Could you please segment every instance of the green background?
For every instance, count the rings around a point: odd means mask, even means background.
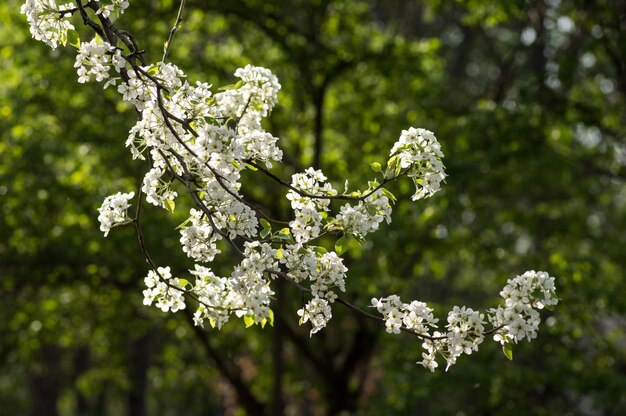
[[[560,303],[554,312],[545,312],[537,340],[515,346],[511,363],[491,341],[447,371],[430,373],[414,363],[422,358],[418,339],[386,334],[383,327],[336,305],[328,328],[309,339],[309,327],[296,325],[302,296],[295,288],[276,283],[276,326],[244,330],[237,321],[220,330],[195,330],[184,313],[167,314],[142,306],[142,283],[147,270],[132,228],[115,228],[106,239],[98,229],[96,209],[107,194],[134,190],[148,166],[132,159],[123,144],[135,117],[113,91],[76,83],[73,47],[52,50],[31,38],[18,0],[0,3],[0,415],[196,415],[237,414],[300,415],[343,414],[382,415],[620,415],[626,413],[626,69],[626,4],[621,1],[403,1],[291,0],[189,1],[170,58],[194,80],[220,85],[233,83],[233,70],[250,63],[271,68],[281,81],[280,103],[265,127],[281,140],[285,163],[275,171],[285,178],[312,165],[319,166],[340,190],[347,177],[355,187],[371,178],[370,162],[384,162],[400,131],[414,125],[434,131],[443,147],[448,176],[442,191],[427,200],[411,203],[412,183],[403,180],[391,188],[399,198],[391,224],[348,252],[347,299],[367,306],[371,297],[394,293],[433,304],[441,319],[453,304],[482,308],[494,307],[505,279],[530,269],[545,270],[556,277]],[[179,4],[173,0],[134,0],[116,24],[134,33],[150,62],[159,60]],[[157,262],[183,272],[192,265],[179,249],[177,226],[184,217],[184,202],[173,215],[154,208],[144,213],[147,244]],[[248,173],[246,188],[274,214],[288,219],[289,209],[283,190]],[[212,266],[225,275],[236,259],[225,256]],[[84,41],[91,33],[74,21]]]

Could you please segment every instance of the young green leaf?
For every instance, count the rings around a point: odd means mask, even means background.
[[[244,315],[244,318],[243,316],[245,327],[247,328],[251,327],[255,322],[253,316],[248,315]]]
[[[395,203],[397,200],[397,199],[394,194],[385,188],[382,188],[383,195],[384,195],[391,201]]]
[[[271,229],[271,225],[266,219],[262,218],[259,221],[261,225],[264,229]]]
[[[190,218],[188,218],[174,229],[176,229],[176,230],[186,227],[189,222],[191,221]]]
[[[68,30],[67,35],[67,40],[70,45],[75,47],[78,48],[80,47],[80,38],[77,31],[73,30]]]
[[[510,343],[505,343],[504,345],[503,343],[502,349],[505,356],[510,360],[511,360],[513,359],[513,355],[512,348]]]
[[[315,246],[314,248],[319,257],[327,253],[327,249],[321,246]]]
[[[345,236],[340,237],[335,243],[335,250],[338,255],[340,255],[346,251],[347,248],[348,238]]]

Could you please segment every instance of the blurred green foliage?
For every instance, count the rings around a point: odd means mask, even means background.
[[[444,190],[429,200],[410,203],[410,181],[394,184],[399,199],[392,223],[361,247],[352,247],[346,262],[350,268],[347,298],[367,306],[371,297],[393,293],[434,303],[441,315],[454,303],[483,308],[496,304],[498,290],[510,275],[534,268],[556,275],[561,305],[547,317],[536,340],[516,346],[510,363],[495,343],[462,360],[448,372],[431,374],[413,363],[421,358],[420,342],[407,336],[390,336],[375,322],[367,322],[336,305],[330,327],[313,338],[296,325],[301,299],[296,289],[277,285],[275,328],[245,330],[234,322],[221,331],[195,331],[184,314],[167,315],[142,306],[141,287],[147,270],[132,228],[117,228],[105,239],[98,229],[96,209],[107,194],[134,190],[147,166],[132,161],[123,144],[135,114],[97,84],[77,85],[72,48],[53,50],[31,39],[17,0],[0,3],[0,414],[64,415],[293,414],[617,415],[626,413],[626,132],[626,5],[619,1],[514,1],[290,0],[190,1],[170,56],[191,78],[219,85],[231,83],[233,70],[248,63],[272,68],[283,85],[280,102],[266,127],[281,140],[286,163],[276,170],[283,178],[312,164],[321,167],[340,190],[346,177],[356,188],[371,176],[370,162],[382,162],[402,129],[414,126],[434,130],[444,148],[448,177]],[[135,0],[117,23],[136,35],[150,62],[159,59],[179,4],[172,0]],[[147,244],[156,260],[182,272],[191,265],[180,253],[174,229],[181,217],[150,209],[146,214]],[[245,187],[277,217],[289,215],[283,190],[250,175]],[[233,265],[217,263],[218,272]],[[78,28],[86,40],[90,31]]]

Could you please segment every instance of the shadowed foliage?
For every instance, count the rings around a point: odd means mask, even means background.
[[[347,297],[353,303],[367,307],[372,297],[394,293],[433,304],[440,318],[454,303],[482,309],[496,305],[498,292],[507,278],[529,269],[546,270],[556,277],[561,302],[555,312],[546,313],[537,340],[515,346],[511,363],[492,342],[445,372],[430,373],[414,363],[422,358],[420,342],[412,337],[386,335],[384,327],[337,305],[328,328],[309,339],[309,328],[297,326],[302,297],[296,288],[276,282],[275,327],[245,329],[234,321],[220,331],[192,327],[188,313],[166,314],[143,306],[141,292],[147,269],[132,228],[117,227],[106,239],[98,229],[97,208],[107,194],[135,189],[147,166],[133,161],[123,144],[136,115],[109,89],[76,83],[73,48],[51,49],[31,39],[17,0],[0,3],[0,400],[0,414],[65,415],[179,415],[248,414],[289,415],[348,414],[618,415],[626,412],[626,234],[626,5],[619,1],[441,1],[291,0],[189,1],[169,57],[194,80],[220,85],[232,83],[234,70],[249,63],[272,69],[283,85],[279,103],[265,128],[280,138],[285,163],[274,171],[284,178],[309,166],[321,167],[338,190],[348,177],[351,184],[364,184],[371,175],[370,162],[384,162],[400,131],[414,125],[434,131],[442,144],[448,176],[442,191],[430,199],[412,203],[410,180],[391,186],[399,199],[391,225],[376,232],[365,245],[349,247]],[[159,60],[179,6],[174,0],[134,0],[117,23],[135,34],[150,61]],[[168,215],[157,209],[146,210],[144,230],[152,255],[181,271],[191,266],[179,249],[177,226],[184,218],[185,206]],[[290,212],[283,188],[248,174],[246,186],[268,211],[284,218]],[[225,258],[212,265],[215,271],[228,270],[236,260]]]

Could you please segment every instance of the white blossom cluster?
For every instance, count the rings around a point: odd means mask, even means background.
[[[335,289],[345,293],[345,281],[347,269],[343,264],[343,259],[334,252],[329,252],[318,247],[315,249],[310,247],[300,248],[296,245],[287,245],[280,262],[288,269],[288,277],[297,283],[309,286],[313,297],[298,313],[301,318],[300,323],[311,322],[312,326],[311,335],[317,332],[324,327],[332,317],[331,305],[338,298]]]
[[[557,305],[558,301],[555,292],[555,279],[545,272],[528,271],[522,275],[510,280],[499,294],[505,301],[505,305],[489,311],[489,321],[496,327],[503,327],[494,335],[494,339],[504,344],[508,342],[516,343],[525,338],[529,341],[536,337],[538,328],[541,321],[538,310]]]
[[[158,267],[156,271],[150,270],[144,280],[146,288],[143,292],[144,297],[143,304],[148,306],[153,304],[164,312],[176,312],[179,310],[185,309],[186,305],[184,299],[184,288],[182,283],[179,278],[173,278],[169,267]]]
[[[213,93],[211,85],[202,82],[190,83],[181,69],[168,61],[138,67],[135,56],[98,38],[80,44],[69,19],[77,10],[70,4],[57,6],[54,0],[25,0],[20,12],[26,15],[33,37],[46,43],[53,48],[68,41],[79,48],[75,63],[79,84],[94,80],[104,83],[104,88],[115,86],[123,101],[137,110],[139,121],[130,129],[126,144],[133,158],[149,162],[141,187],[141,198],[154,205],[174,212],[179,191],[189,196],[195,205],[179,228],[182,251],[196,263],[190,273],[194,281],[173,277],[169,267],[158,267],[145,277],[144,304],[173,312],[186,308],[185,295],[198,304],[193,317],[196,325],[221,328],[233,315],[244,320],[246,326],[273,322],[271,281],[278,276],[290,280],[311,297],[298,312],[301,324],[311,322],[311,335],[323,329],[332,317],[331,305],[338,300],[338,292],[346,292],[346,268],[340,256],[345,249],[348,238],[363,240],[384,222],[390,223],[394,196],[381,186],[405,174],[412,179],[416,187],[412,200],[429,197],[438,191],[445,176],[441,147],[433,133],[427,130],[412,128],[403,131],[392,148],[384,174],[379,163],[372,164],[372,168],[383,175],[382,182],[371,181],[366,191],[347,192],[339,196],[322,171],[311,168],[292,176],[290,184],[276,180],[290,189],[286,195],[294,214],[288,226],[277,232],[271,228],[280,221],[271,219],[244,198],[241,177],[244,169],[260,170],[277,180],[268,170],[283,157],[277,138],[263,129],[262,122],[276,105],[281,85],[269,69],[248,65],[235,71],[238,82]],[[443,357],[449,368],[462,353],[469,354],[490,334],[504,346],[535,337],[540,321],[538,309],[556,305],[554,278],[543,272],[530,271],[509,281],[501,293],[505,305],[488,311],[487,318],[493,329],[485,330],[485,315],[466,307],[455,307],[448,314],[445,327],[440,328],[431,308],[422,302],[403,303],[397,295],[372,300],[372,305],[381,313],[388,333],[410,332],[423,339],[422,365],[434,372],[438,357]],[[108,195],[99,209],[100,229],[107,235],[112,227],[131,222],[127,212],[134,193]],[[229,243],[243,258],[228,277],[217,276],[207,265],[221,253],[220,244]],[[84,4],[103,19],[124,13],[129,4],[128,0],[103,0]],[[322,247],[332,237],[337,237],[334,252]],[[350,200],[339,207],[330,203],[335,199]]]
[[[183,251],[190,257],[201,262],[209,262],[213,261],[214,257],[221,252],[216,246],[216,242],[222,239],[221,235],[216,232],[210,222],[207,216],[200,211],[192,208],[190,211],[190,215],[184,226],[180,230],[181,236],[180,241]]]
[[[56,4],[55,0],[26,0],[21,7],[21,14],[25,14],[30,25],[30,31],[34,39],[42,41],[55,50],[59,43],[65,45],[67,38],[67,31],[75,29],[68,19],[71,15],[70,11],[76,6],[72,3],[68,3],[60,5]]]
[[[463,306],[456,306],[448,313],[445,331],[439,330],[437,325],[438,319],[434,318],[433,309],[422,302],[414,301],[409,304],[403,303],[396,294],[385,298],[372,299],[372,305],[382,314],[387,328],[387,332],[397,334],[404,330],[411,332],[423,339],[422,347],[427,351],[422,353],[422,361],[417,362],[433,372],[438,366],[437,356],[441,357],[447,362],[446,370],[455,363],[457,358],[463,354],[472,354],[485,339],[485,314]],[[555,293],[554,278],[543,272],[528,271],[522,275],[509,280],[500,295],[505,299],[505,305],[488,311],[487,319],[493,326],[494,339],[504,344],[517,341],[526,337],[529,341],[536,336],[536,331],[540,322],[540,316],[536,309],[541,309],[545,306],[555,306],[558,302]]]
[[[330,306],[328,300],[314,297],[301,309],[297,311],[297,312],[300,317],[300,325],[310,321],[312,326],[310,333],[311,336],[326,326],[332,317],[332,311]]]
[[[254,123],[258,122],[269,114],[277,102],[278,92],[281,87],[277,78],[273,75],[269,69],[248,65],[235,71],[235,76],[241,79],[241,86],[227,90],[219,94],[219,108],[221,114],[237,119],[243,118],[252,119],[247,121],[243,124],[252,125],[256,130],[259,126]]]
[[[275,250],[268,244],[256,242],[246,243],[244,260],[234,268],[232,275],[228,278],[217,277],[209,268],[196,264],[195,270],[190,270],[191,274],[195,276],[195,285],[188,291],[197,297],[199,305],[194,315],[194,321],[197,325],[204,326],[204,322],[208,320],[211,326],[221,328],[229,319],[230,315],[234,313],[238,317],[249,317],[253,323],[261,323],[271,318],[270,299],[274,293],[269,286],[269,282],[264,276],[269,271],[277,269],[277,263],[275,259]]]
[[[105,238],[107,236],[112,227],[129,222],[130,220],[128,216],[127,211],[130,206],[129,200],[135,196],[134,192],[126,193],[119,192],[105,198],[100,208],[98,208],[99,214],[98,219],[100,223],[100,229],[104,234]]]
[[[289,223],[292,234],[299,247],[308,241],[319,237],[323,226],[322,222],[324,218],[325,213],[329,211],[330,200],[323,198],[313,198],[305,196],[297,191],[301,191],[309,195],[318,196],[333,196],[337,195],[337,191],[333,188],[331,184],[326,182],[327,178],[320,170],[316,170],[312,168],[307,168],[304,173],[297,173],[292,176],[291,186],[297,190],[290,190],[287,195],[287,199],[291,201],[291,206],[294,211],[295,219]]]
[[[100,0],[100,8],[95,13],[101,15],[107,19],[112,14],[116,16],[122,15],[128,7],[130,3],[126,0],[110,0],[110,4],[102,4],[105,2],[102,0]]]
[[[139,75],[137,71],[131,69],[127,71],[128,80],[122,83],[118,86],[117,90],[122,96],[123,101],[133,106],[140,111],[144,110],[145,102],[156,101],[156,88],[148,79],[143,76]],[[129,139],[126,143],[126,147],[131,147],[131,151],[134,159],[138,158],[143,159],[143,153],[131,146],[132,142],[130,137],[134,137],[134,129],[138,130],[145,126],[149,126],[148,122],[143,122],[143,115],[140,121],[144,123],[137,123],[130,132]],[[151,68],[143,68],[142,69],[148,70]]]
[[[99,82],[109,78],[111,66],[113,62],[118,72],[124,66],[124,62],[121,56],[121,52],[112,47],[109,43],[98,40],[94,38],[89,42],[81,42],[74,66],[77,70],[79,83],[85,83],[90,81],[92,76]],[[109,85],[106,83],[105,88]]]
[[[400,138],[393,146],[390,153],[390,164],[395,165],[401,169],[409,169],[408,176],[412,178],[417,190],[412,197],[413,201],[431,196],[440,189],[440,184],[445,178],[444,166],[442,162],[443,154],[439,143],[434,135],[431,131],[419,128],[411,128],[402,132]]]
[[[354,206],[350,204],[346,204],[340,208],[340,214],[336,217],[345,233],[353,235],[359,238],[363,238],[368,234],[377,230],[382,222],[385,220],[387,224],[391,223],[391,217],[392,209],[391,204],[387,196],[385,196],[382,190],[378,190]]]
[[[392,295],[385,298],[373,298],[371,302],[374,307],[382,314],[385,321],[386,329],[387,333],[399,334],[402,327],[406,328],[421,334],[429,332],[429,327],[435,327],[438,321],[433,314],[433,309],[429,308],[424,302],[414,301],[409,304],[403,303],[397,295]]]

